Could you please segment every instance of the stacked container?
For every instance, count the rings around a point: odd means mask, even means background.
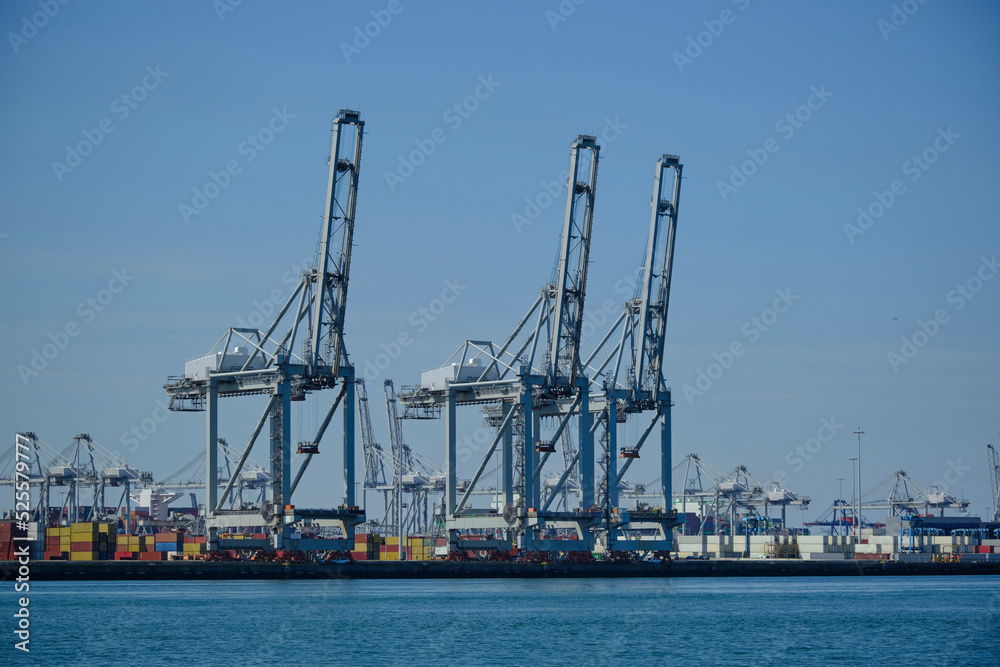
[[[385,543],[382,543],[379,548],[379,560],[386,560],[388,561],[399,560],[399,536],[392,536],[385,538]]]
[[[206,553],[206,536],[187,536],[183,538],[183,556],[191,556],[202,555]]]
[[[80,522],[69,525],[69,561],[84,561],[105,560],[109,558],[109,539],[111,524],[102,522]],[[61,535],[60,540],[61,547],[65,543]]]
[[[366,560],[380,560],[381,550],[385,543],[385,539],[382,535],[370,534],[356,534],[354,549],[352,552],[353,559],[357,561]]]

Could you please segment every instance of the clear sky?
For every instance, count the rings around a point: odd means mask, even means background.
[[[742,463],[763,483],[782,473],[790,489],[814,498],[806,520],[819,516],[850,472],[861,425],[865,489],[903,468],[922,486],[939,483],[983,513],[990,501],[984,444],[1000,440],[1000,238],[995,199],[1000,143],[1000,8],[989,2],[600,2],[596,0],[484,3],[377,0],[365,3],[11,1],[0,4],[0,112],[4,173],[0,183],[0,261],[3,295],[0,434],[31,430],[59,449],[81,432],[162,478],[203,449],[204,415],[174,412],[160,422],[164,380],[210,348],[229,326],[260,321],[313,256],[324,202],[331,121],[339,108],[359,108],[366,123],[346,332],[351,359],[369,381],[378,439],[387,442],[381,380],[413,385],[468,338],[503,340],[549,278],[562,224],[564,194],[548,203],[546,189],[568,165],[569,145],[578,133],[595,134],[602,144],[587,304],[593,322],[618,315],[623,281],[642,260],[654,161],[663,152],[679,154],[685,166],[665,365],[674,394],[674,463],[690,452],[727,471]],[[263,404],[253,399],[225,400],[221,436],[244,444]],[[331,442],[327,461],[302,483],[300,505],[325,505],[338,456]],[[412,447],[441,462],[441,424],[406,424]],[[293,438],[307,437],[333,396],[319,395],[293,420]],[[654,456],[645,456],[631,469],[630,480],[646,483],[656,476]],[[380,355],[404,332],[413,340],[386,365]],[[266,460],[262,442],[250,457]],[[437,308],[443,290],[454,302]]]

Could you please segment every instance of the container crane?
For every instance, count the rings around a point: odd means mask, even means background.
[[[364,493],[370,490],[382,490],[384,495],[384,506],[389,507],[389,492],[384,490],[386,486],[385,461],[385,453],[380,444],[375,441],[373,433],[368,397],[364,379],[360,377],[357,381],[358,399],[358,406],[365,472],[362,488]],[[367,502],[363,497],[362,508],[367,510]]]
[[[184,376],[169,377],[165,388],[173,411],[207,411],[206,526],[211,549],[219,547],[217,529],[247,525],[265,525],[274,548],[331,548],[305,540],[290,541],[292,525],[303,520],[339,528],[343,536],[342,551],[353,547],[354,526],[365,519],[355,502],[354,433],[355,376],[343,340],[344,322],[353,238],[364,124],[356,110],[340,110],[333,124],[326,199],[316,260],[265,331],[249,328],[230,328],[206,357],[186,363]],[[343,404],[343,494],[340,509],[294,510],[291,496],[314,455],[328,424]],[[213,481],[218,462],[218,397],[261,395],[269,396],[267,404],[221,495]],[[223,508],[262,429],[270,421],[270,476],[268,496],[256,516],[246,510],[228,510]],[[306,394],[338,387],[339,391],[312,443],[293,482],[291,473],[291,401],[305,401]],[[300,354],[295,352],[299,330],[304,328]],[[285,332],[280,338],[272,338],[282,327]]]
[[[507,537],[497,541],[497,548],[508,548],[515,534],[523,536],[523,548],[544,548],[535,537],[543,528],[575,527],[581,535],[594,519],[584,512],[562,513],[575,516],[544,516],[541,512],[541,474],[546,458],[555,450],[539,437],[541,417],[558,417],[555,442],[574,417],[579,421],[580,506],[589,509],[594,503],[594,457],[589,405],[589,381],[583,373],[579,352],[600,148],[592,135],[578,135],[571,147],[566,209],[556,269],[529,310],[498,350],[491,341],[467,340],[455,355],[459,360],[423,374],[420,385],[399,395],[407,414],[417,410],[444,409],[446,452],[444,515],[453,548],[460,548],[456,535],[466,528],[504,533]],[[494,439],[459,499],[455,413],[458,405],[486,406],[486,421],[497,429]],[[496,450],[501,452],[503,516],[488,516],[492,510],[474,509],[467,505]],[[589,533],[579,540],[580,549],[590,548]]]
[[[608,519],[609,549],[669,550],[672,546],[670,527],[676,524],[676,516],[671,507],[671,440],[670,409],[672,402],[663,374],[663,356],[683,166],[676,155],[662,154],[655,164],[651,213],[645,253],[637,295],[626,304],[621,315],[584,362],[584,370],[589,372],[596,400],[590,403],[590,410],[598,415],[594,427],[603,426],[605,477],[600,487],[603,492],[602,504],[609,515],[619,504],[619,490],[627,470],[639,456],[643,445],[658,423],[660,427],[661,515],[655,516],[636,513],[618,524],[633,529],[646,520],[658,535],[658,539],[615,544],[613,523]],[[617,442],[617,424],[624,422],[629,414],[641,413],[654,410],[655,414],[636,444],[619,448]],[[621,329],[619,341],[596,367],[592,363]],[[552,502],[561,485],[570,476],[568,467],[543,509]],[[625,460],[619,470],[618,458]],[[626,378],[620,378],[624,366]]]

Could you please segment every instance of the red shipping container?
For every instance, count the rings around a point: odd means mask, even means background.
[[[206,543],[206,537],[204,536],[196,536],[195,538],[194,536],[195,543],[204,544]]]
[[[151,552],[141,552],[139,555],[139,560],[144,561],[165,561],[167,556],[166,552],[159,552],[153,551]]]
[[[155,542],[158,543],[179,542],[179,539],[183,537],[183,535],[176,532],[163,532],[155,535]]]
[[[196,537],[187,536],[183,538],[183,543],[187,544],[191,544],[196,543]]]
[[[114,560],[136,560],[138,556],[135,552],[127,551],[117,551],[114,555]]]
[[[267,534],[265,533],[255,533],[251,535],[251,539],[255,539],[262,540],[267,539]]]
[[[91,542],[71,542],[71,551],[77,551],[81,552],[92,551],[99,551],[95,547],[95,543]]]

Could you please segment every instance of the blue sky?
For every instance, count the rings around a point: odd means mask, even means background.
[[[226,329],[288,296],[291,279],[313,255],[323,206],[331,119],[341,107],[357,108],[366,122],[346,331],[348,349],[361,374],[403,332],[414,340],[383,370],[370,373],[369,393],[379,399],[384,377],[406,386],[443,361],[467,338],[503,340],[550,275],[561,227],[564,196],[545,207],[545,184],[558,180],[576,134],[596,134],[602,142],[587,301],[593,318],[642,258],[654,161],[663,152],[679,154],[685,166],[665,367],[674,393],[674,463],[691,451],[726,471],[743,463],[763,482],[784,471],[789,488],[814,498],[808,520],[830,505],[857,449],[853,430],[863,427],[865,488],[903,468],[921,485],[944,484],[981,514],[990,502],[984,444],[1000,440],[1000,280],[992,263],[1000,248],[995,206],[1000,104],[1000,8],[988,2],[706,3],[402,2],[265,4],[181,3],[4,2],[0,11],[0,119],[6,169],[0,187],[3,406],[0,433],[31,430],[59,449],[82,431],[140,468],[164,477],[203,449],[202,416],[173,413],[135,447],[123,436],[156,413],[165,377],[182,373],[184,361],[205,354]],[[243,399],[225,402],[221,435],[245,443],[262,405]],[[441,461],[440,425],[406,424],[413,448]],[[35,376],[18,370],[68,325],[77,332]],[[327,482],[322,467],[302,483],[299,505],[323,504]],[[332,397],[319,396],[293,421],[293,437],[311,430]],[[214,175],[225,184],[197,215],[183,215]],[[825,421],[838,425],[807,461],[799,452]],[[456,283],[458,297],[432,319],[419,314]],[[763,329],[752,318],[769,321],[778,290],[793,295],[790,306]],[[650,455],[631,468],[630,480],[650,481],[657,465]],[[711,367],[735,342],[745,350],[725,369]],[[380,401],[372,401],[378,438],[388,441]]]

